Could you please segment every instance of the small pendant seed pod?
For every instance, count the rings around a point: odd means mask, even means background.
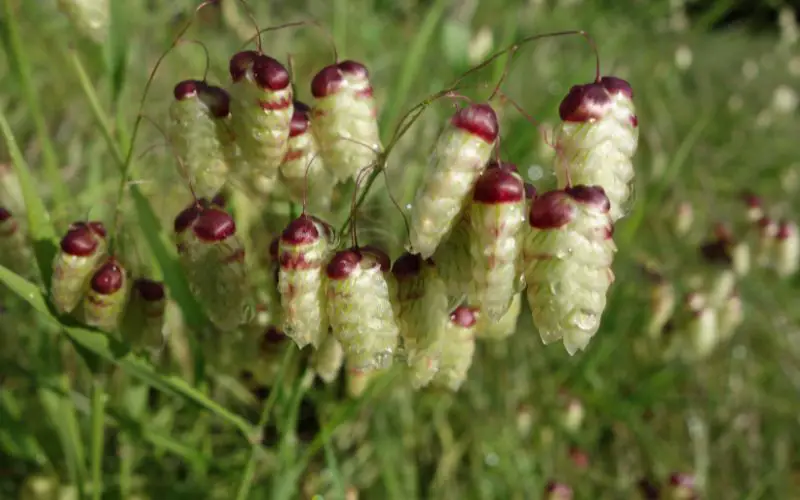
[[[290,126],[293,114],[293,92],[289,73],[281,63],[271,57],[252,51],[244,51],[236,54],[230,59],[229,70],[233,83],[229,88],[231,112],[231,127],[241,151],[242,157],[253,170],[252,177],[263,177],[267,179],[275,179],[287,151]]]
[[[498,321],[508,310],[517,290],[522,244],[518,235],[525,224],[525,193],[523,180],[516,172],[516,167],[512,164],[499,165],[492,161],[478,180],[475,186],[470,207],[472,272],[473,279],[470,302],[480,308],[482,314],[489,321]]]
[[[470,290],[473,272],[471,250],[472,229],[468,214],[464,215],[450,233],[437,248],[433,258],[440,276],[445,284],[448,297],[456,305],[465,299]]]
[[[392,269],[395,284],[394,305],[401,336],[411,374],[412,387],[416,389],[428,385],[439,368],[442,346],[442,340],[448,309],[448,304],[444,282],[440,278],[433,263],[415,254],[405,253],[394,262]]]
[[[167,300],[164,283],[144,278],[134,279],[129,301],[124,317],[124,331],[127,341],[137,349],[145,349],[156,353],[165,345],[164,331]]]
[[[765,215],[762,199],[753,193],[748,192],[743,194],[742,198],[746,207],[746,220],[751,223],[755,223],[762,219]]]
[[[688,317],[685,326],[685,332],[687,343],[683,356],[688,360],[702,360],[710,355],[719,342],[718,321],[716,310],[710,306],[707,297],[700,293],[692,292],[687,295],[685,302],[686,313]]]
[[[776,236],[775,249],[775,270],[780,277],[787,277],[795,274],[800,266],[800,237],[797,226],[793,221],[784,220],[779,223]]]
[[[410,252],[420,254],[424,258],[431,257],[442,240],[446,238],[456,224],[479,177],[485,169],[499,134],[499,127],[496,114],[489,104],[474,104],[457,111],[451,119],[448,127],[438,139],[431,165],[417,191],[410,213]]]
[[[638,147],[638,120],[633,103],[633,91],[628,82],[619,78],[606,76],[593,83],[573,86],[559,106],[559,112],[562,122],[556,133],[556,174],[561,188],[571,185],[597,185],[603,187],[611,205],[610,214],[613,223],[624,215],[632,192],[631,184],[635,173],[631,160]]]
[[[59,251],[54,259],[51,289],[51,297],[56,310],[62,314],[72,312],[80,302],[87,287],[91,275],[97,265],[105,254],[106,246],[106,230],[101,222],[78,222],[71,225],[66,235],[61,239]]]
[[[659,338],[664,328],[672,317],[675,310],[676,302],[676,296],[674,287],[671,282],[660,276],[650,289],[650,317],[646,331],[648,336],[653,339]]]
[[[615,279],[611,267],[616,247],[612,239],[613,229],[609,214],[610,202],[600,186],[576,186],[562,190],[550,191],[537,198],[531,206],[529,217],[530,230],[524,245],[524,257],[528,299],[534,322],[544,343],[548,344],[562,339],[569,355],[585,348],[593,335],[597,332],[606,302],[606,292]]]
[[[518,292],[513,297],[510,305],[506,312],[496,321],[486,320],[485,316],[481,316],[476,331],[476,337],[489,340],[501,340],[510,336],[516,331],[518,321],[522,308],[522,293]]]
[[[270,325],[264,331],[259,340],[257,351],[257,358],[252,368],[253,376],[254,380],[260,385],[271,385],[275,382],[280,370],[281,360],[290,344],[286,342],[289,338],[277,327]],[[231,361],[236,363],[236,359]]]
[[[743,304],[741,298],[737,292],[734,292],[725,300],[717,312],[719,336],[721,341],[729,340],[733,335],[738,327],[742,324],[744,317]]]
[[[313,212],[325,212],[329,210],[335,181],[326,169],[315,138],[311,129],[309,107],[301,102],[295,100],[288,141],[288,149],[280,167],[281,179],[286,186],[289,195],[294,202],[299,204],[307,201],[309,210]]]
[[[691,203],[684,201],[679,204],[673,219],[673,230],[677,236],[686,236],[692,228],[694,221],[694,211]]]
[[[347,60],[325,67],[316,74],[311,83],[311,92],[315,99],[312,111],[311,124],[327,169],[340,182],[354,176],[362,169],[375,163],[378,159],[383,147],[380,140],[377,119],[377,111],[367,68],[358,62]]]
[[[332,228],[315,217],[303,214],[291,222],[282,233],[279,242],[279,258],[280,266],[278,286],[283,314],[283,330],[301,349],[310,343],[316,349],[328,333],[328,320],[326,306],[325,264],[329,255],[333,238]]]
[[[16,219],[9,210],[0,205],[0,264],[8,268],[18,274],[27,276],[31,273],[32,267],[31,254],[29,244]]]
[[[442,344],[442,355],[439,370],[434,377],[433,382],[436,386],[442,387],[454,392],[458,391],[465,381],[473,358],[475,347],[475,328],[479,319],[478,309],[467,306],[459,306],[450,315],[441,339]]]
[[[327,334],[323,340],[319,348],[314,353],[312,360],[312,364],[317,375],[327,384],[333,383],[338,377],[340,371],[344,363],[344,352],[340,342],[331,334]]]
[[[339,340],[346,354],[349,369],[369,371],[388,367],[391,363],[399,337],[399,329],[391,301],[389,281],[390,258],[378,249],[366,247],[355,247],[335,253],[326,267],[327,279],[327,297],[328,313],[333,335]]]
[[[173,90],[175,99],[170,108],[170,139],[184,167],[181,172],[186,182],[192,186],[198,197],[207,198],[214,196],[225,185],[229,169],[225,155],[230,141],[227,123],[230,107],[230,98],[223,89],[195,80],[186,80],[178,83]]]
[[[112,333],[118,329],[127,305],[128,293],[128,280],[125,269],[114,257],[109,257],[92,275],[89,289],[84,299],[83,308],[84,322],[88,325]]]
[[[694,478],[692,475],[683,473],[674,473],[670,476],[666,491],[666,500],[698,500],[699,497],[696,490],[696,486]]]

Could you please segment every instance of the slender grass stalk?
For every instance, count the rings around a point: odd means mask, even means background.
[[[99,374],[94,377],[91,395],[91,462],[92,496],[93,500],[101,500],[103,491],[103,475],[102,466],[104,447],[105,414],[106,394],[106,381],[103,375]]]

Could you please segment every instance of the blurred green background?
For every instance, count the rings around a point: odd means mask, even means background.
[[[703,261],[699,249],[718,221],[730,224],[735,240],[758,248],[760,241],[740,196],[745,189],[759,195],[770,218],[797,219],[800,182],[798,99],[800,52],[796,12],[782,2],[645,0],[405,1],[310,0],[302,2],[250,1],[251,16],[261,28],[312,18],[321,24],[264,33],[264,52],[291,65],[298,98],[309,103],[311,77],[332,60],[330,36],[342,58],[359,60],[369,68],[379,108],[382,137],[389,138],[405,112],[490,55],[526,35],[569,29],[585,29],[596,41],[603,73],[628,79],[634,89],[641,134],[636,157],[635,202],[616,228],[615,279],[601,328],[586,352],[570,357],[559,344],[543,347],[525,307],[516,334],[500,342],[480,342],[467,382],[458,394],[410,391],[395,372],[375,382],[362,399],[347,398],[344,379],[329,387],[303,379],[304,355],[289,354],[283,384],[248,386],[235,351],[223,366],[212,363],[198,382],[195,337],[209,351],[227,340],[206,333],[191,300],[179,301],[187,320],[175,320],[169,359],[156,365],[116,354],[95,335],[72,331],[67,335],[37,300],[38,288],[0,288],[0,498],[18,498],[23,487],[61,485],[62,498],[249,498],[545,498],[545,486],[551,479],[571,485],[576,499],[644,498],[639,481],[662,486],[662,498],[670,498],[669,478],[674,472],[692,475],[701,499],[800,499],[800,332],[797,276],[780,277],[759,265],[736,283],[745,318],[733,336],[700,361],[671,355],[670,345],[680,328],[649,338],[654,282],[675,285],[680,319],[684,291],[711,286],[726,266]],[[100,219],[113,226],[120,177],[119,154],[127,152],[142,93],[155,62],[193,14],[196,1],[112,1],[105,34],[88,29],[73,0],[69,16],[56,1],[3,0],[0,105],[59,236],[73,219]],[[527,118],[499,99],[501,151],[540,191],[554,187],[551,152],[537,125],[549,131],[558,121],[558,104],[570,87],[593,79],[594,52],[580,36],[535,41],[518,49],[501,90],[529,114]],[[121,250],[137,270],[180,286],[167,253],[173,217],[191,198],[161,133],[145,121],[133,149],[135,161],[120,210]],[[164,125],[175,82],[208,74],[210,83],[228,84],[227,61],[256,31],[242,2],[219,0],[201,11],[186,36],[206,45],[181,45],[165,58],[144,101],[143,114]],[[402,205],[410,202],[437,135],[455,103],[442,101],[430,105],[393,151],[388,161],[388,184]],[[402,217],[387,197],[386,180],[379,177],[359,215],[360,239],[380,242],[396,257],[404,244]],[[285,225],[290,208],[283,202],[243,195],[243,186],[233,186],[238,212],[261,211],[248,236],[252,251],[265,256],[269,240]],[[484,100],[505,69],[503,56],[467,80],[464,95]],[[350,187],[342,188],[337,212],[319,215],[338,226],[347,216]],[[250,434],[269,394],[272,413],[263,435]],[[107,399],[93,398],[98,378],[91,370],[109,377]],[[121,371],[98,362],[102,358],[125,359]],[[10,164],[14,150],[0,145],[0,163]],[[11,207],[16,188],[11,186],[0,202]],[[16,176],[13,169],[0,166],[0,180]],[[53,492],[21,498],[60,498]],[[687,230],[675,232],[681,213]],[[106,408],[98,425],[96,408]]]

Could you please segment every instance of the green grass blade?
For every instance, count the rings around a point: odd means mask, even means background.
[[[105,360],[121,367],[125,372],[158,390],[184,398],[211,412],[240,431],[245,438],[250,438],[254,427],[242,417],[228,410],[177,376],[157,373],[151,365],[141,358],[132,354],[126,345],[104,334],[81,327],[64,325],[64,331],[72,342],[79,345]],[[57,321],[40,290],[36,286],[0,265],[0,281],[16,294],[25,300],[38,312],[53,320]]]
[[[92,496],[94,500],[100,500],[102,497],[103,487],[102,464],[104,447],[105,411],[106,398],[105,381],[102,375],[98,375],[93,382],[91,398],[91,472]]]
[[[122,95],[126,81],[128,61],[129,33],[128,28],[131,24],[129,18],[131,8],[133,4],[129,2],[110,2],[109,8],[110,12],[110,21],[109,38],[105,47],[107,52],[107,70],[111,87],[111,101],[112,109],[116,109]]]
[[[40,466],[44,466],[49,460],[44,450],[33,435],[27,431],[27,427],[22,420],[22,414],[19,403],[10,390],[2,388],[0,392],[0,421],[3,425],[0,429],[0,440],[18,453],[20,458],[30,460]]]
[[[19,180],[27,212],[28,230],[32,239],[36,259],[42,281],[48,291],[50,286],[52,271],[52,264],[57,251],[55,231],[48,212],[36,189],[36,184],[14,136],[9,123],[1,108],[0,111],[0,127],[16,174]]]

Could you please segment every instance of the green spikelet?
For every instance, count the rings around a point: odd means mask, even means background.
[[[287,152],[291,121],[293,114],[293,92],[289,74],[285,67],[275,59],[253,51],[244,51],[236,54],[230,60],[229,69],[232,80],[229,90],[230,95],[231,125],[237,143],[241,149],[242,157],[252,169],[252,178],[276,179],[282,162]]]
[[[449,235],[437,249],[433,257],[439,274],[445,285],[447,294],[451,301],[459,304],[469,293],[473,277],[472,274],[473,270],[471,252],[471,227],[470,218],[466,216],[460,220]]]
[[[476,337],[479,338],[493,340],[499,340],[507,338],[515,332],[522,307],[522,294],[521,292],[514,295],[508,309],[499,320],[495,321],[488,320],[485,316],[481,315],[476,330]]]
[[[320,346],[314,353],[312,360],[312,364],[315,372],[326,384],[330,384],[336,380],[342,367],[344,360],[344,352],[340,343],[331,333],[324,337]]]
[[[418,255],[405,253],[395,261],[392,270],[394,277],[395,298],[393,303],[410,370],[411,382],[414,389],[426,386],[431,380],[439,368],[442,346],[441,337],[447,317],[447,298],[444,284],[431,261],[425,261]]]
[[[192,186],[198,196],[202,198],[210,198],[217,194],[225,184],[229,169],[226,157],[226,148],[230,148],[226,139],[229,110],[229,97],[223,89],[209,85],[201,81],[187,80],[177,84],[174,90],[175,101],[171,104],[169,112],[170,118],[169,132],[170,140],[184,167],[181,172],[188,184]]]
[[[332,257],[326,269],[327,277],[327,296],[328,314],[333,334],[339,340],[346,354],[348,366],[354,370],[370,371],[387,367],[391,364],[399,338],[399,329],[391,301],[391,292],[389,282],[392,277],[389,273],[390,258],[382,251],[368,247],[362,247],[340,251]]]
[[[524,243],[524,257],[528,299],[535,324],[544,343],[548,344],[563,339],[564,346],[570,355],[585,348],[598,329],[606,303],[606,293],[614,278],[611,266],[616,248],[612,239],[612,227],[609,215],[609,202],[601,187],[594,186],[578,186],[545,193],[532,204],[529,216],[530,231]]]
[[[471,235],[472,280],[469,302],[480,308],[482,317],[489,321],[499,321],[507,311],[519,287],[522,242],[519,235],[525,224],[525,192],[523,180],[516,172],[516,166],[508,163],[499,164],[493,161],[476,183],[470,207]]]
[[[9,210],[0,205],[0,264],[17,273],[23,276],[31,276],[33,271],[32,266],[33,262],[29,243],[16,219]]]
[[[0,200],[7,210],[17,217],[23,217],[26,213],[26,208],[19,180],[13,169],[7,164],[0,163]]]
[[[310,343],[316,349],[328,331],[328,319],[326,307],[326,291],[324,266],[330,253],[333,234],[332,229],[320,220],[304,214],[291,222],[282,233],[279,244],[279,259],[280,263],[279,288],[283,313],[283,330],[301,349]]]
[[[89,280],[98,263],[105,256],[106,246],[106,231],[101,222],[78,222],[71,225],[66,235],[61,239],[59,251],[54,259],[51,289],[51,299],[57,311],[63,314],[72,312],[79,304],[88,286]]]
[[[474,104],[459,110],[451,119],[448,127],[439,138],[432,158],[432,163],[416,193],[410,213],[410,251],[427,258],[433,255],[441,241],[445,239],[459,220],[477,180],[485,169],[499,132],[498,118],[489,104]]]
[[[84,298],[82,306],[84,320],[86,324],[108,332],[115,333],[118,329],[124,314],[129,292],[129,285],[126,271],[114,257],[109,257],[92,275],[89,288]]]
[[[472,363],[475,347],[475,331],[479,318],[478,309],[460,305],[450,316],[446,324],[441,341],[443,343],[440,367],[433,379],[433,385],[444,388],[454,392],[458,391],[466,379],[468,371]]]
[[[140,278],[133,282],[128,306],[125,313],[123,324],[123,332],[127,341],[137,349],[157,353],[164,347],[166,340],[164,336],[166,307],[167,301],[165,290],[163,283],[144,278]]]
[[[107,39],[110,20],[110,0],[59,0],[59,7],[68,17],[78,31],[83,35],[93,40],[98,43],[102,43]]]

